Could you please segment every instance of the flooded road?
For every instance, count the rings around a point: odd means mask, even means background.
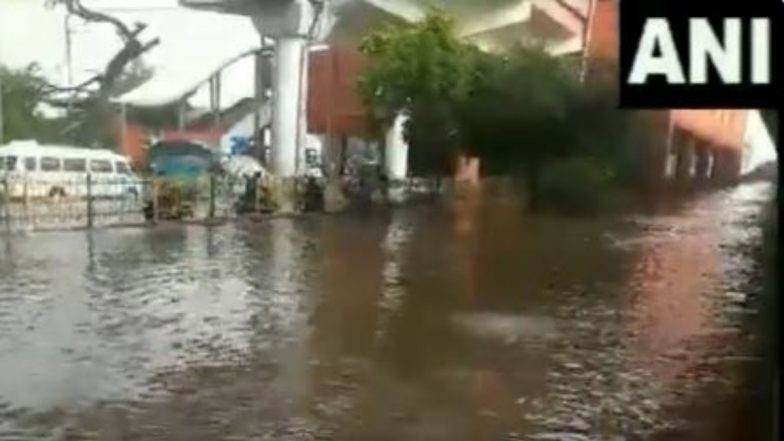
[[[0,239],[0,440],[450,440],[514,440],[755,439],[744,406],[755,395],[748,374],[759,362],[758,290],[753,277],[758,265],[748,251],[762,239],[761,218],[774,190],[773,184],[756,184],[704,195],[665,212],[588,220],[525,216],[515,204],[467,199],[449,208],[413,208],[384,214],[286,219],[216,227],[184,226],[35,234]]]

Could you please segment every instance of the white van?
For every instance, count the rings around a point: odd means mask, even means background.
[[[61,197],[83,197],[87,195],[87,176],[90,175],[90,193],[95,197],[137,197],[141,195],[142,189],[141,180],[132,173],[127,158],[108,150],[82,148],[67,146],[41,145],[34,141],[15,141],[0,147],[0,193],[7,189],[10,198]]]

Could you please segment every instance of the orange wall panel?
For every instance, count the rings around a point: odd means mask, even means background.
[[[147,135],[145,129],[139,125],[130,123],[126,127],[125,132],[118,130],[119,145],[121,146],[122,152],[124,155],[128,156],[133,167],[141,167],[146,159],[146,151],[145,144]]]
[[[611,62],[613,63],[617,62],[619,45],[618,34],[618,10],[615,0],[593,0],[595,2],[589,39],[588,48],[589,57],[592,61]]]
[[[348,136],[364,136],[368,133],[364,108],[355,83],[361,74],[364,62],[362,56],[356,48],[349,44],[333,43],[329,49],[312,53],[309,60],[308,115],[308,127],[311,132],[326,134]]]
[[[683,110],[673,110],[673,121],[676,127],[683,129],[700,139],[713,144],[714,148],[735,149],[741,149],[745,127],[745,111],[729,109],[705,110]]]
[[[672,121],[675,126],[688,132],[699,139],[713,144],[715,148],[738,149],[742,147],[743,134],[745,129],[745,111],[741,110],[712,109],[708,110],[684,110],[672,110]],[[588,64],[592,71],[596,68],[606,64],[617,65],[619,45],[618,34],[619,27],[618,4],[617,0],[595,0],[594,11],[590,19],[590,32],[588,46]]]
[[[164,130],[160,135],[160,139],[165,140],[184,140],[196,142],[201,142],[209,145],[219,143],[222,135],[221,130],[215,130],[210,129],[206,130],[187,130],[183,131],[177,130]]]

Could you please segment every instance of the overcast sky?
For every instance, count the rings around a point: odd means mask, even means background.
[[[85,4],[113,15],[131,24],[137,21],[148,24],[148,29],[142,34],[143,40],[159,37],[162,43],[146,55],[144,60],[147,65],[188,82],[195,72],[205,72],[205,66],[218,65],[220,61],[258,45],[259,38],[250,20],[246,18],[180,8],[175,0],[85,0]],[[88,78],[100,71],[120,46],[120,41],[110,25],[85,24],[73,16],[67,23],[64,8],[46,8],[44,0],[0,0],[0,63],[13,67],[23,67],[33,62],[38,63],[50,81],[64,85],[68,82],[66,48],[66,26],[70,32],[72,44],[71,64],[74,84]],[[237,99],[252,94],[253,80],[252,62],[245,62],[227,72],[224,81],[224,106]],[[207,97],[205,88],[199,97]],[[197,97],[200,105],[205,100]]]

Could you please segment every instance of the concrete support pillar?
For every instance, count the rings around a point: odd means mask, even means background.
[[[263,163],[263,148],[261,148],[263,142],[263,138],[261,134],[261,124],[260,124],[262,100],[263,100],[264,90],[262,79],[263,74],[262,67],[263,59],[260,51],[254,55],[254,68],[255,72],[254,91],[254,111],[253,138],[259,157],[258,159]]]
[[[185,99],[179,101],[177,105],[177,127],[180,132],[185,131],[186,121],[186,109],[187,103]]]
[[[306,42],[301,51],[301,68],[299,96],[299,116],[297,132],[297,143],[298,149],[297,160],[298,174],[305,174],[308,168],[306,162],[306,152],[308,145],[308,129],[307,125],[308,121],[307,109],[308,105],[309,61],[309,50]]]
[[[719,163],[721,162],[720,160],[721,150],[711,149],[710,153],[712,160],[712,166],[709,175],[709,179],[712,181],[719,181],[720,170],[719,172],[720,167]]]
[[[694,140],[691,136],[687,135],[679,138],[683,139],[677,146],[677,160],[675,173],[676,179],[679,183],[687,183],[692,179],[695,160],[695,155]]]
[[[219,132],[221,124],[221,100],[222,102],[221,94],[222,90],[221,79],[221,72],[217,72],[209,81],[210,91],[210,108],[213,115],[213,129]]]
[[[342,146],[342,138],[338,135],[325,135],[323,138],[321,159],[324,168],[325,176],[330,179],[340,179],[340,166]]]
[[[275,72],[273,86],[272,135],[272,170],[278,177],[285,178],[293,177],[297,171],[298,143],[300,136],[299,132],[302,128],[299,123],[302,62],[302,55],[306,45],[306,38],[298,36],[277,38],[275,48]]]
[[[304,144],[306,129],[306,122],[303,110],[305,106],[305,93],[302,86],[307,77],[306,62],[306,53],[308,41],[316,35],[310,35],[317,27],[319,17],[316,13],[316,3],[308,0],[290,0],[286,1],[247,1],[243,13],[251,16],[254,24],[262,39],[274,39],[274,57],[272,73],[272,103],[270,168],[276,179],[274,195],[280,212],[289,212],[295,209],[295,180],[300,162],[304,162],[304,156],[300,151]]]
[[[723,185],[729,185],[736,184],[740,179],[742,161],[741,152],[730,149],[717,149],[714,153],[714,164],[713,168],[712,179],[716,182]]]
[[[645,165],[642,171],[642,184],[649,193],[656,194],[662,190],[664,183],[668,180],[667,169],[669,151],[674,140],[674,131],[671,124],[670,111],[642,111],[640,115],[643,124],[639,127],[638,135],[641,139],[642,161]]]
[[[405,198],[405,189],[404,182],[408,176],[408,145],[405,141],[403,136],[406,117],[402,115],[398,115],[393,125],[388,132],[385,141],[384,168],[389,180],[389,187],[387,196],[389,201],[393,203],[397,203],[402,202]]]
[[[706,181],[709,177],[711,162],[711,152],[709,146],[704,143],[697,143],[696,154],[695,179],[700,182]]]
[[[390,180],[395,181],[407,179],[408,163],[408,146],[404,139],[403,135],[405,122],[407,118],[400,114],[395,120],[393,126],[387,133],[385,145],[385,170]]]

